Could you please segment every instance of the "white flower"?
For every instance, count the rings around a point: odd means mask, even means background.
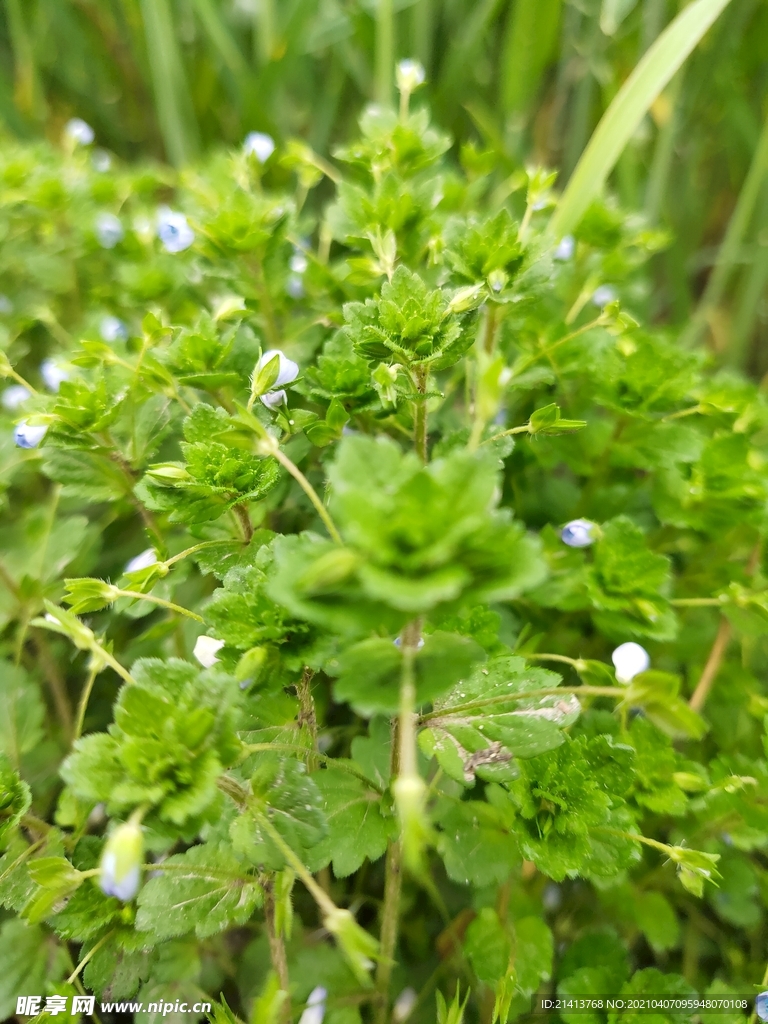
[[[14,431],[14,440],[16,445],[21,448],[30,449],[37,447],[41,443],[47,432],[47,426],[43,425],[30,425],[26,421],[22,421],[16,427]]]
[[[119,826],[108,839],[101,857],[99,883],[102,890],[105,894],[116,897],[125,903],[131,901],[138,891],[141,878],[141,867],[143,856],[143,839],[141,825],[130,821]]]
[[[99,242],[102,247],[108,249],[114,248],[124,237],[124,229],[120,220],[116,215],[106,212],[102,212],[97,218],[95,228],[96,234]]]
[[[157,557],[156,552],[153,548],[149,548],[133,558],[127,563],[124,569],[125,574],[137,572],[145,569],[157,563]]]
[[[411,93],[425,82],[426,77],[425,70],[422,64],[416,60],[412,59],[403,59],[398,64],[396,70],[396,80],[398,89],[403,92]]]
[[[83,120],[79,118],[72,118],[66,124],[64,130],[65,136],[70,140],[76,144],[83,145],[90,145],[94,140],[95,135],[92,127]]]
[[[575,250],[575,241],[573,235],[565,235],[560,241],[554,251],[554,259],[562,261],[567,261],[571,259]]]
[[[614,650],[611,657],[614,665],[617,680],[621,683],[627,684],[637,675],[647,670],[650,665],[650,658],[646,650],[640,645],[634,642],[628,642],[621,645]]]
[[[325,1014],[325,1004],[327,996],[327,991],[323,986],[318,986],[313,989],[308,998],[306,1006],[299,1020],[299,1024],[322,1024]]]
[[[577,519],[566,524],[561,531],[561,539],[568,546],[576,548],[586,547],[592,544],[595,538],[593,534],[594,524],[584,519]]]
[[[195,238],[194,232],[188,223],[186,217],[181,213],[163,206],[158,215],[158,235],[165,249],[170,253],[178,253],[185,250],[191,246]]]
[[[280,350],[269,350],[262,354],[256,366],[256,372],[258,372],[272,360],[275,356],[279,356],[279,365],[278,374],[272,386],[273,388],[277,388],[294,381],[298,376],[299,372],[299,368],[298,364],[289,358]]]
[[[308,261],[306,255],[298,249],[292,256],[289,263],[290,268],[293,273],[300,275],[306,272],[308,265]]]
[[[110,170],[112,161],[109,153],[101,149],[97,149],[92,153],[91,160],[92,165],[95,170],[100,173],[105,173]]]
[[[245,137],[243,149],[246,155],[253,155],[262,165],[266,162],[272,154],[276,147],[274,139],[269,135],[265,133],[255,131],[250,133]]]
[[[595,291],[592,296],[592,303],[601,308],[616,300],[618,296],[615,288],[610,285],[600,285]]]
[[[9,387],[4,390],[0,399],[4,408],[10,411],[14,411],[30,398],[31,393],[27,388],[20,384],[16,384]]]
[[[128,336],[128,332],[124,323],[118,318],[111,315],[106,315],[100,322],[99,329],[101,337],[105,342],[112,343],[118,340],[126,340]]]
[[[407,987],[398,995],[394,1003],[392,1013],[392,1019],[395,1024],[400,1024],[406,1020],[416,1005],[418,997],[416,991],[411,987]]]
[[[210,668],[220,660],[215,655],[224,645],[224,641],[205,635],[200,635],[197,640],[193,652],[194,656],[204,668]]]
[[[59,391],[61,383],[69,379],[70,375],[69,371],[57,361],[53,359],[47,359],[39,366],[40,374],[47,388],[54,393]]]

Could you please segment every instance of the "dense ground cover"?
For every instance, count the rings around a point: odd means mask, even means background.
[[[372,107],[331,156],[260,133],[181,168],[120,161],[84,121],[69,121],[57,144],[7,141],[0,156],[0,324],[6,385],[0,396],[0,901],[0,1013],[12,1016],[19,994],[94,992],[101,1000],[214,1001],[217,1022],[496,1022],[527,1015],[532,994],[754,994],[764,974],[768,766],[765,752],[768,589],[763,549],[768,503],[768,409],[762,389],[668,325],[652,326],[655,286],[649,263],[669,247],[669,233],[612,199],[594,199],[566,234],[554,174],[522,164],[479,138],[456,145],[420,102],[421,66],[399,65],[399,109]],[[676,1023],[692,1016],[681,1009],[654,1017]],[[562,1011],[565,1022],[609,1019]]]

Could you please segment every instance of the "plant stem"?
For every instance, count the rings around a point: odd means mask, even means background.
[[[241,527],[245,543],[249,543],[253,535],[253,528],[248,510],[244,503],[241,502],[233,506],[233,510]]]
[[[424,396],[414,402],[414,417],[413,438],[414,450],[425,465],[428,460],[428,448],[427,444],[428,434],[428,419],[427,400]],[[421,396],[425,395],[427,388],[427,382],[428,372],[422,366],[416,369],[415,381],[417,389]]]
[[[106,943],[114,935],[114,929],[106,934],[93,946],[79,963],[75,969],[64,984],[73,984],[76,979],[88,963],[93,957]]]
[[[120,596],[126,597],[137,600],[143,600],[183,615],[201,623],[205,621],[203,618],[197,614],[181,606],[163,599],[151,594],[128,590],[120,590]]]
[[[280,1008],[280,1017],[285,1024],[289,1024],[292,1018],[290,1000],[290,981],[285,946],[282,935],[278,933],[275,920],[276,908],[274,893],[274,881],[271,877],[264,885],[264,911],[272,965],[277,975],[281,990],[286,993],[286,998]]]
[[[311,682],[315,672],[308,667],[304,667],[301,678],[296,687],[300,708],[298,719],[299,726],[305,725],[309,732],[311,740],[311,751],[307,755],[307,767],[310,772],[318,768],[317,743],[317,721],[314,701],[311,690]]]
[[[376,1024],[386,1024],[388,1013],[388,998],[397,940],[402,874],[402,842],[397,838],[389,842],[386,855],[384,896],[380,936],[381,958],[378,963],[375,982],[377,995],[377,1003],[375,1020]]]
[[[719,597],[712,597],[710,598],[686,598],[670,599],[670,605],[677,607],[709,607],[722,606],[723,602]]]
[[[392,99],[392,82],[394,63],[394,17],[393,0],[378,0],[377,9],[375,47],[375,98],[378,103],[389,105]]]
[[[330,757],[315,750],[314,757],[320,762],[329,764],[354,776],[378,793],[383,794],[384,790],[362,772],[355,769],[352,764],[345,761]],[[297,744],[271,742],[248,744],[243,746],[246,756],[252,753],[281,750],[307,755],[308,747]]]
[[[327,510],[309,481],[299,469],[272,439],[273,443],[265,449],[266,453],[272,455],[290,474],[299,484],[315,508],[333,540],[341,545],[342,539]]]
[[[64,679],[53,656],[46,640],[38,631],[32,631],[32,639],[37,651],[39,662],[49,686],[56,711],[58,717],[67,740],[72,737],[73,721],[72,710]]]
[[[701,676],[689,701],[689,705],[695,712],[701,712],[720,668],[732,634],[732,628],[728,618],[722,617],[714,642]]]
[[[98,668],[94,667],[90,670],[88,678],[82,692],[78,707],[77,716],[73,736],[73,741],[77,740],[80,736],[82,732],[86,710],[95,680]]]

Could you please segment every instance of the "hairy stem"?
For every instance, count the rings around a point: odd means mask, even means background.
[[[253,535],[253,528],[248,510],[244,503],[239,503],[233,506],[233,511],[236,516],[242,532],[244,541],[249,543]]]
[[[300,708],[298,719],[299,726],[306,726],[309,732],[311,741],[311,751],[307,755],[307,767],[310,772],[317,769],[319,761],[317,743],[317,721],[314,701],[311,690],[311,682],[315,672],[311,668],[304,667],[300,681],[296,685],[297,694]]]
[[[728,618],[722,617],[714,642],[701,676],[689,701],[690,708],[697,712],[701,712],[716,678],[732,635],[732,628]]]
[[[79,702],[76,721],[73,736],[73,742],[81,736],[87,707],[97,674],[97,668],[93,667],[90,671]]]
[[[299,484],[313,505],[333,540],[337,543],[342,544],[341,537],[327,510],[314,489],[306,477],[284,452],[275,444],[268,451],[290,474]]]
[[[32,637],[39,661],[49,687],[56,711],[57,716],[67,739],[72,736],[73,722],[72,708],[67,691],[65,681],[54,658],[46,639],[37,631],[32,631]]]
[[[385,866],[385,888],[380,936],[381,958],[378,964],[375,982],[376,986],[377,1002],[375,1020],[376,1024],[386,1024],[388,1013],[388,998],[398,931],[402,873],[402,845],[399,838],[389,842]]]
[[[280,1009],[280,1019],[286,1024],[292,1020],[290,1000],[290,983],[286,951],[282,935],[278,933],[276,925],[276,904],[274,894],[274,880],[270,878],[264,885],[264,907],[271,962],[279,981],[281,990],[286,993],[286,997]]]
[[[125,590],[121,590],[119,595],[138,600],[143,600],[185,616],[201,623],[205,620],[197,614],[181,606],[174,603],[158,597],[150,593],[142,593],[137,591]]]
[[[420,397],[414,404],[414,416],[413,439],[414,449],[422,462],[426,464],[428,460],[428,448],[427,444],[428,434],[428,414],[426,397]],[[421,396],[426,395],[428,373],[424,368],[420,367],[416,369],[415,381],[417,389]]]

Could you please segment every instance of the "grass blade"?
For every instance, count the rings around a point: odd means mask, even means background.
[[[724,238],[719,250],[715,265],[694,315],[680,340],[685,344],[693,344],[699,340],[705,329],[710,314],[722,298],[751,219],[764,182],[768,176],[768,119],[766,119],[759,141]]]
[[[555,50],[559,36],[561,0],[516,0],[509,13],[503,48],[501,75],[501,97],[504,110],[509,113],[525,112],[536,95],[543,73]]]
[[[618,93],[602,118],[578,164],[560,200],[550,224],[550,230],[557,237],[562,237],[575,227],[594,198],[598,195],[621,153],[653,102],[727,5],[730,0],[694,0],[673,21],[645,54]]]
[[[140,0],[144,24],[147,50],[155,96],[159,123],[167,155],[171,162],[178,166],[192,159],[199,150],[199,138],[188,86],[177,41],[168,0]]]
[[[376,24],[375,59],[376,74],[375,83],[375,98],[378,103],[385,104],[391,104],[393,91],[395,42],[394,37],[395,26],[393,0],[378,0]]]

